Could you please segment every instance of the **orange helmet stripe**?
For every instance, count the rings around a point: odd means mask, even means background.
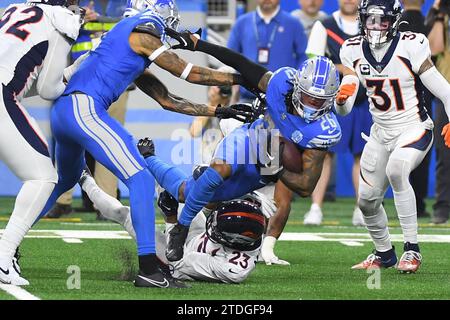
[[[265,225],[265,218],[262,216],[251,213],[243,212],[230,212],[228,213],[222,214],[222,216],[242,216],[247,217],[251,219],[255,220],[263,225]]]

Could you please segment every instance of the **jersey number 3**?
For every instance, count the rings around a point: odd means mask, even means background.
[[[371,97],[372,102],[376,108],[382,111],[386,111],[390,109],[392,103],[391,99],[387,93],[383,90],[384,84],[386,79],[378,79],[372,80],[366,80],[367,88],[374,88],[374,95],[383,99],[383,103],[378,103],[375,98]],[[401,111],[405,109],[400,86],[398,79],[389,79],[389,83],[394,93],[397,111]]]
[[[26,40],[30,33],[29,31],[23,29],[23,25],[24,26],[28,24],[33,24],[37,23],[42,20],[43,14],[43,10],[37,7],[31,7],[21,11],[21,13],[26,14],[31,14],[31,16],[25,19],[20,20],[12,24],[6,31],[7,34],[11,34],[24,41]],[[12,7],[5,12],[0,22],[0,29],[9,22],[13,14],[17,9],[17,7]]]

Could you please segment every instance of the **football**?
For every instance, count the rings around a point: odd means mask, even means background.
[[[285,169],[291,172],[297,173],[301,173],[303,168],[302,154],[302,150],[299,148],[292,142],[287,139],[280,137],[281,162],[281,163]]]

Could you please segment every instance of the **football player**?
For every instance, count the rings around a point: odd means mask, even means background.
[[[160,185],[179,201],[186,202],[177,224],[171,231],[167,251],[168,261],[178,261],[183,256],[183,245],[186,238],[190,223],[200,209],[210,201],[219,200],[223,190],[232,192],[234,198],[267,185],[271,181],[280,179],[284,185],[301,196],[309,196],[317,183],[326,150],[340,140],[341,132],[334,113],[330,113],[339,84],[339,76],[333,63],[325,57],[318,57],[305,61],[300,70],[289,68],[282,68],[273,73],[230,49],[199,40],[199,35],[188,32],[178,33],[172,30],[168,30],[173,38],[177,39],[180,44],[174,47],[208,53],[241,73],[248,85],[262,93],[266,93],[267,111],[265,118],[236,129],[219,144],[209,168],[205,170],[201,177],[194,181],[179,175],[155,156],[149,157],[147,161],[148,167]],[[261,168],[267,167],[276,156],[264,148],[272,138],[271,133],[272,129],[279,130],[282,136],[304,150],[302,156],[303,160],[302,173],[294,173],[283,168],[272,175],[260,172]],[[264,139],[252,139],[252,133],[264,130],[270,134]],[[266,151],[265,159],[259,155],[261,149]],[[227,184],[235,184],[234,188],[221,188]],[[250,159],[254,158],[259,165],[255,166]],[[173,173],[167,174],[171,169]]]
[[[78,9],[75,5],[79,1],[53,0],[35,0],[24,3],[13,4],[6,8],[0,22],[0,158],[24,184],[16,197],[14,209],[0,241],[0,283],[19,285],[29,285],[28,281],[20,276],[20,270],[14,255],[18,246],[40,213],[56,184],[58,177],[49,155],[47,140],[35,121],[20,103],[25,94],[31,95],[30,87],[35,84],[37,92],[43,99],[53,100],[60,96],[66,87],[63,81],[63,72],[67,65],[66,57],[70,52],[72,43],[77,37],[82,21],[82,11],[73,12],[67,8]]]
[[[400,1],[376,0],[363,0],[359,7],[361,35],[345,41],[340,52],[341,60],[346,68],[339,93],[336,99],[336,111],[343,115],[350,113],[360,81],[366,89],[370,104],[370,109],[374,122],[362,155],[359,188],[359,206],[364,215],[364,219],[375,246],[375,252],[362,262],[354,266],[353,269],[364,269],[376,267],[394,267],[397,263],[397,257],[391,242],[387,224],[387,216],[382,204],[384,195],[389,184],[392,186],[395,205],[404,238],[403,253],[396,268],[401,272],[416,272],[422,261],[417,237],[418,231],[415,195],[409,180],[409,175],[421,162],[431,147],[433,140],[433,124],[425,109],[432,107],[423,105],[422,94],[422,84],[444,103],[447,114],[450,115],[450,86],[433,65],[427,38],[422,34],[398,31],[402,8]]]
[[[220,108],[190,102],[167,91],[167,89],[147,68],[152,62],[176,76],[194,83],[206,85],[232,85],[241,83],[241,77],[236,74],[219,72],[211,69],[199,67],[186,62],[170,51],[168,46],[164,44],[166,37],[165,28],[169,26],[175,29],[179,22],[178,10],[173,0],[130,0],[125,19],[121,20],[112,30],[105,35],[98,47],[87,55],[69,82],[63,96],[56,101],[51,112],[51,129],[56,142],[55,152],[59,178],[57,185],[41,213],[40,218],[50,209],[60,195],[75,186],[85,166],[84,154],[86,149],[98,161],[123,181],[130,191],[130,201],[132,220],[136,235],[139,263],[139,277],[146,277],[149,281],[134,282],[138,286],[156,287],[160,283],[169,282],[169,287],[181,287],[185,286],[160,270],[155,252],[154,212],[153,203],[154,180],[146,168],[145,161],[139,153],[131,135],[116,121],[106,113],[109,107],[134,80],[139,88],[162,105],[164,109],[199,116],[235,117],[248,114],[231,108]]]
[[[166,222],[165,235],[158,231],[156,235],[157,255],[162,261],[171,265],[173,272],[173,277],[180,280],[197,280],[230,283],[239,283],[245,280],[254,269],[260,249],[262,236],[265,226],[265,218],[273,215],[275,209],[267,199],[261,194],[249,194],[243,198],[219,203],[213,210],[204,210],[197,215],[192,222],[186,241],[183,258],[173,263],[167,262],[164,254],[167,243],[167,235],[177,222],[178,202],[164,190],[159,197],[158,204],[162,211]],[[122,225],[129,234],[135,239],[136,234],[131,221],[130,208],[121,204],[118,200],[107,194],[97,186],[89,172],[85,170],[80,179],[80,185],[103,216]],[[138,276],[135,281],[142,282],[146,280]],[[208,211],[208,218],[205,217],[204,211]]]

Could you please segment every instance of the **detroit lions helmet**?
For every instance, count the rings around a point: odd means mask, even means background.
[[[261,244],[262,238],[265,228],[265,219],[258,205],[244,200],[238,199],[221,203],[217,209],[208,216],[206,224],[206,231],[208,238],[212,241],[223,245],[228,248],[245,251],[249,251],[257,249]]]
[[[132,16],[143,11],[150,10],[156,13],[161,16],[164,21],[166,26],[175,30],[179,28],[180,18],[178,8],[174,0],[127,0],[126,9],[124,15],[126,17]]]
[[[339,74],[335,66],[331,60],[322,56],[318,56],[305,61],[295,75],[293,83],[292,102],[292,106],[300,117],[304,118],[307,123],[311,122],[319,118],[325,114],[331,111],[334,99],[338,90],[340,82]]]
[[[390,41],[397,35],[401,17],[403,10],[400,0],[362,0],[359,6],[358,10],[360,30],[360,33],[372,48],[377,48],[382,46]]]

